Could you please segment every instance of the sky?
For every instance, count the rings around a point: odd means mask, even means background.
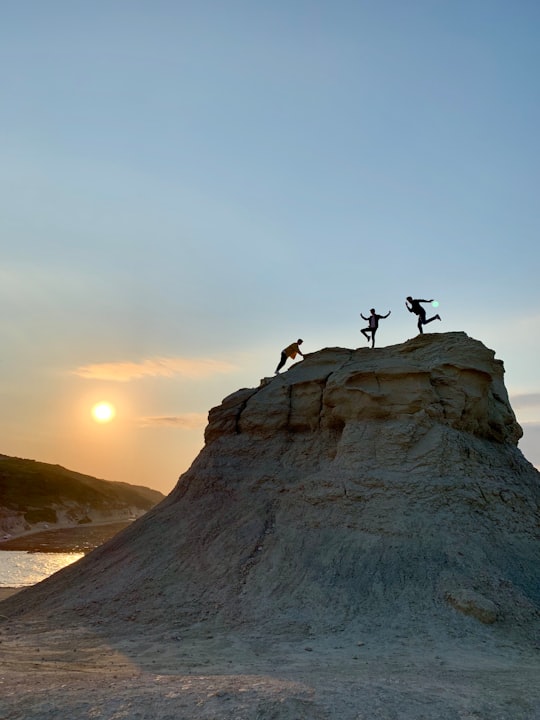
[[[540,5],[534,0],[275,0],[270,4],[251,0],[6,0],[0,7],[0,240],[0,453],[54,463],[98,477],[148,486],[168,493],[201,450],[208,411],[228,395],[273,374],[282,348],[302,336],[306,354],[327,347],[364,347],[361,313],[393,311],[378,331],[379,345],[398,344],[416,335],[415,318],[406,311],[404,297],[437,298],[442,322],[425,330],[464,331],[494,350],[505,366],[505,382],[524,435],[518,447],[540,468],[540,290],[539,275],[540,197]],[[117,415],[108,423],[95,423],[89,411],[97,401],[113,403]]]

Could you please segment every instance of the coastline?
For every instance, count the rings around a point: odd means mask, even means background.
[[[24,589],[25,588],[19,587],[15,588],[11,587],[0,587],[0,602],[17,593]]]
[[[14,551],[30,553],[88,553],[112,537],[131,524],[132,520],[116,520],[88,525],[67,526],[27,532],[4,541],[0,542],[0,556],[3,551]],[[29,586],[20,587],[0,586],[0,603]]]
[[[21,534],[0,542],[0,551],[53,552],[89,552],[109,539],[131,524],[134,520],[115,520],[106,522],[72,526],[56,527],[45,530],[32,531]]]

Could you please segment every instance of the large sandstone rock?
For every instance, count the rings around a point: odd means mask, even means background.
[[[113,622],[118,630],[127,622],[152,623],[154,627],[195,628],[202,620],[216,628],[257,628],[258,633],[301,635],[346,629],[360,633],[406,632],[410,637],[444,632],[454,637],[486,629],[526,640],[539,626],[540,605],[538,524],[539,474],[516,447],[521,431],[507,398],[501,361],[481,343],[461,333],[426,334],[394,347],[352,350],[336,348],[313,353],[281,375],[261,381],[260,387],[236,391],[210,412],[205,447],[166,500],[110,542],[42,584],[8,600],[10,611],[76,614]]]

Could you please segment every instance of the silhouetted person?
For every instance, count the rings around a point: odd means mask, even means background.
[[[303,342],[302,338],[297,340],[297,341],[291,344],[282,351],[280,361],[276,369],[275,374],[279,373],[279,371],[285,364],[288,358],[294,359],[298,353],[303,357],[304,356],[299,347]]]
[[[421,334],[423,334],[422,326],[431,322],[436,319],[441,320],[440,315],[437,314],[429,319],[426,319],[426,312],[420,303],[430,303],[434,300],[414,299],[410,296],[408,296],[405,303],[408,310],[418,316],[418,329]]]
[[[375,345],[375,335],[378,328],[379,320],[387,318],[391,314],[391,310],[385,315],[376,314],[374,307],[370,311],[371,315],[369,317],[365,317],[362,313],[360,313],[361,317],[368,322],[368,327],[361,330],[362,334],[366,337],[369,343],[370,338],[369,333],[371,334],[372,349]]]

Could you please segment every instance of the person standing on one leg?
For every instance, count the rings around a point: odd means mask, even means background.
[[[408,296],[405,303],[408,310],[418,316],[418,329],[421,335],[423,332],[422,326],[431,322],[436,319],[441,320],[440,315],[437,314],[429,319],[426,319],[426,311],[421,305],[421,303],[430,303],[434,300],[414,299],[410,296]]]
[[[368,327],[361,330],[362,334],[366,337],[369,343],[370,337],[368,333],[372,333],[371,334],[372,349],[375,345],[375,335],[378,328],[379,320],[387,318],[391,314],[391,310],[385,315],[376,314],[374,307],[370,311],[371,315],[369,317],[365,317],[362,313],[360,313],[361,317],[368,322]]]
[[[299,339],[287,347],[281,352],[281,356],[280,361],[276,369],[275,373],[278,374],[280,370],[285,364],[288,358],[294,359],[297,354],[304,356],[299,347],[303,343],[303,339]]]

